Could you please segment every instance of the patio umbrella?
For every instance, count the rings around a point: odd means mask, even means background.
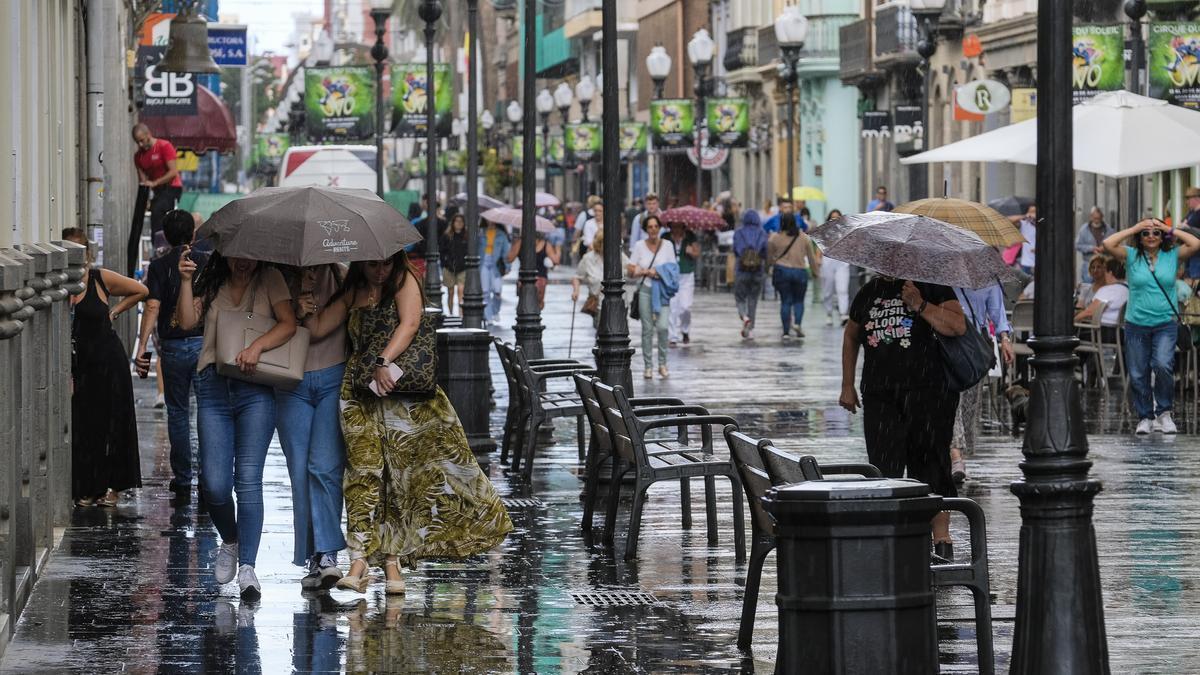
[[[538,191],[535,195],[535,204],[537,208],[552,207],[556,207],[560,205],[560,200],[556,197],[546,192]],[[522,207],[523,203],[517,205]]]
[[[714,212],[689,205],[665,210],[660,216],[662,222],[667,225],[683,224],[690,228],[698,230],[718,230],[724,226],[725,222],[720,215]]]
[[[990,245],[1006,247],[1025,242],[1024,237],[1008,218],[990,207],[974,202],[950,198],[928,198],[911,202],[896,207],[895,212],[927,216],[973,232]]]
[[[792,188],[792,199],[796,201],[827,201],[826,197],[822,190],[818,188],[809,186],[797,186]]]
[[[809,235],[829,258],[871,269],[886,276],[964,288],[983,288],[1013,274],[994,248],[972,232],[926,216],[888,212],[874,211],[869,213],[849,215],[826,223],[810,231]]]
[[[370,190],[311,186],[262,188],[217,210],[198,231],[198,238],[212,238],[217,249],[223,256],[247,258],[288,265],[303,266],[366,260],[384,260],[408,245],[422,240],[421,234],[400,213]]]
[[[480,214],[480,217],[489,221],[504,225],[511,230],[519,230],[522,226],[522,210],[504,207],[491,209]],[[535,216],[536,231],[544,233],[552,232],[556,229],[550,220],[540,216]]]
[[[481,212],[495,208],[500,208],[508,206],[505,202],[482,193],[477,194],[479,210]],[[467,204],[467,195],[464,191],[455,195],[453,201],[461,206]]]
[[[1149,174],[1194,165],[1200,154],[1200,112],[1125,91],[1114,91],[1101,94],[1073,107],[1073,169],[1119,178]],[[995,130],[903,159],[902,164],[974,161],[1037,164],[1037,119],[1032,119]]]
[[[1003,215],[1010,218],[1017,217],[1022,217],[1026,214],[1028,207],[1034,203],[1034,199],[1029,197],[1015,196],[1008,196],[988,201],[987,205]]]

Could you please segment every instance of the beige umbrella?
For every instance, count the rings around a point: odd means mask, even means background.
[[[894,212],[926,216],[958,227],[976,234],[987,244],[994,246],[1008,247],[1025,241],[1018,228],[1006,217],[991,207],[975,202],[944,197],[942,198],[928,198],[906,203],[896,208]]]

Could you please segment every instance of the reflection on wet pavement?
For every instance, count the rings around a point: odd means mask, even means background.
[[[678,483],[663,482],[651,488],[637,561],[620,560],[629,503],[622,505],[615,555],[578,530],[581,513],[573,424],[559,423],[553,446],[538,449],[532,489],[519,488],[494,461],[490,472],[510,509],[516,530],[497,551],[462,561],[429,561],[407,574],[408,595],[388,598],[377,583],[365,597],[347,591],[302,595],[299,569],[290,565],[291,517],[287,474],[277,444],[268,456],[265,491],[267,517],[258,568],[264,599],[253,605],[239,602],[235,586],[217,587],[210,571],[217,537],[208,518],[168,507],[166,433],[163,415],[149,406],[153,384],[138,383],[146,487],[116,509],[77,509],[0,665],[4,672],[90,671],[181,672],[424,672],[477,673],[772,672],[776,637],[774,556],[767,558],[752,655],[738,653],[735,643],[746,566],[734,562],[729,505],[718,506],[721,545],[707,545],[699,485],[693,488],[695,527],[680,528]],[[1200,594],[1196,588],[1200,443],[1193,437],[1133,439],[1117,393],[1105,399],[1088,391],[1093,473],[1104,482],[1095,515],[1113,672],[1194,672],[1200,662]],[[738,418],[747,434],[772,438],[783,448],[816,455],[824,461],[863,461],[860,421],[836,407],[840,329],[824,327],[816,307],[806,320],[807,341],[781,344],[774,332],[776,302],[760,304],[758,340],[742,342],[730,295],[698,295],[692,346],[672,350],[671,379],[635,382],[639,392],[676,395]],[[1007,670],[1012,638],[1019,510],[1007,486],[1019,477],[1020,445],[997,423],[998,411],[985,412],[983,444],[969,465],[972,478],[962,492],[982,504],[988,516],[998,673]],[[939,642],[943,672],[976,672],[971,601],[966,590],[939,591]],[[553,284],[548,292],[546,355],[565,356],[569,335],[569,289]],[[581,357],[592,335],[588,322],[576,321],[573,356]],[[499,432],[507,393],[499,372],[494,429]],[[1196,432],[1195,403],[1180,412],[1181,429]],[[956,549],[966,551],[965,524],[955,522]],[[729,501],[729,487],[718,483],[719,500]],[[511,322],[513,299],[509,286],[505,312]]]

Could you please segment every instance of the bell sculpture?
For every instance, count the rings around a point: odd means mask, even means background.
[[[220,73],[221,69],[213,60],[208,45],[208,29],[206,20],[189,9],[171,19],[167,49],[156,70],[162,72],[203,73]]]

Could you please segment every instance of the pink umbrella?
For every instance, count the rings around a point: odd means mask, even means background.
[[[504,225],[511,230],[520,229],[522,225],[522,210],[512,208],[494,208],[481,213],[480,217],[495,223]],[[535,216],[536,230],[543,233],[549,233],[555,230],[553,223],[549,220],[540,216]]]
[[[538,191],[535,195],[535,204],[537,208],[552,207],[556,207],[560,205],[560,200],[549,193]],[[521,206],[522,204],[517,205]]]
[[[725,222],[720,215],[714,212],[689,205],[666,210],[661,215],[662,222],[667,225],[678,224],[683,224],[690,228],[700,230],[718,230],[724,226]]]

